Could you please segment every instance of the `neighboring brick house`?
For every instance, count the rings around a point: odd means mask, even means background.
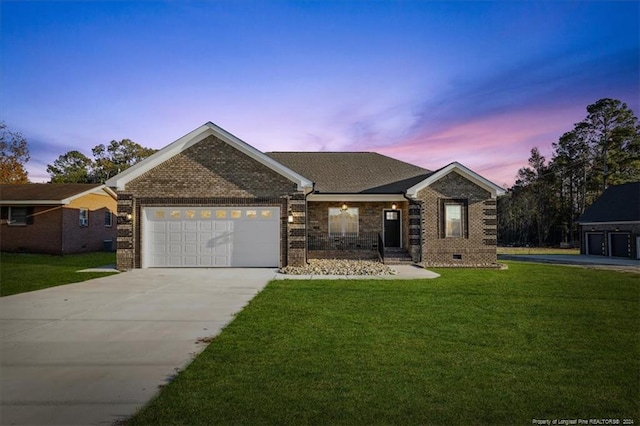
[[[580,228],[581,254],[617,257],[625,257],[640,259],[640,182],[636,182],[608,187],[585,211],[577,221]]]
[[[117,207],[116,194],[110,188],[100,184],[1,184],[0,189],[0,250],[8,252],[22,252],[61,255],[103,250],[112,248],[117,235],[115,215]]]
[[[106,182],[118,191],[118,268],[244,266],[266,267],[304,264],[308,259],[320,257],[353,258],[384,258],[389,261],[406,259],[429,266],[488,266],[496,263],[496,197],[504,193],[503,189],[458,163],[453,163],[434,172],[375,153],[305,152],[281,152],[263,153],[212,123],[207,123]]]

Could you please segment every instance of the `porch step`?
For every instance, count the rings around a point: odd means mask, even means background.
[[[401,264],[412,264],[413,262],[411,257],[406,249],[400,248],[385,248],[384,257],[384,263],[388,265]]]

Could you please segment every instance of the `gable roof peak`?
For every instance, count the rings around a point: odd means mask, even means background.
[[[108,180],[106,185],[120,189],[124,189],[125,185],[136,178],[212,135],[235,148],[251,158],[285,177],[298,185],[298,189],[311,188],[313,183],[303,176],[289,169],[242,140],[208,120],[206,123],[166,146],[150,156]]]
[[[417,193],[452,172],[456,172],[477,185],[486,190],[490,193],[492,198],[505,194],[505,189],[492,182],[458,162],[455,161],[437,170],[423,180],[407,190],[407,195],[414,198],[417,197]]]

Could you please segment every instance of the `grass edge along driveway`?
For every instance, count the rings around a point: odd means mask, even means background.
[[[639,423],[640,321],[639,281],[637,275],[566,267],[509,262],[508,271],[440,269],[442,277],[436,280],[408,281],[272,281],[200,355],[128,423],[133,425],[148,424],[531,424],[533,419],[621,419],[632,419]]]
[[[22,254],[1,252],[0,257],[0,296],[7,296],[72,283],[84,281],[109,275],[112,273],[88,272],[78,273],[79,270],[102,266],[115,263],[115,253],[109,252],[96,252],[72,255],[58,256],[35,254]]]

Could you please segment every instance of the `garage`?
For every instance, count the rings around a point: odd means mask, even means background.
[[[610,243],[610,255],[613,257],[631,257],[630,248],[630,241],[631,241],[629,233],[609,233]]]
[[[587,233],[587,250],[586,255],[604,255],[604,233]]]
[[[237,207],[149,207],[143,209],[142,233],[143,237],[143,252],[142,267],[275,267],[279,266],[280,218],[280,208],[267,206]]]

